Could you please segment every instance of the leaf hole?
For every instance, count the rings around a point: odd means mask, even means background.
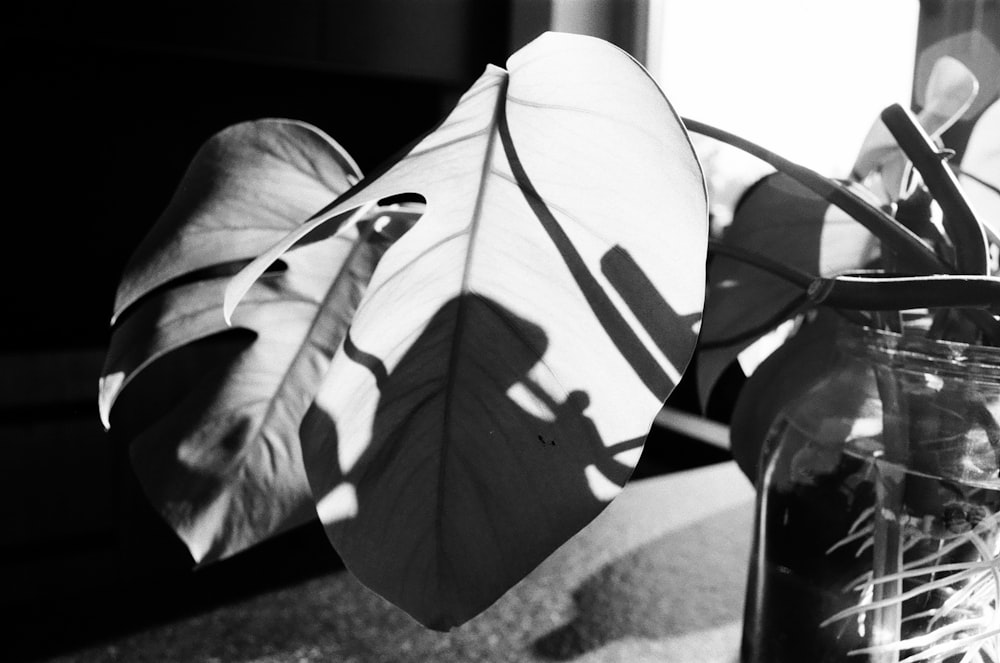
[[[423,195],[415,192],[408,192],[393,195],[381,199],[377,202],[380,207],[384,207],[394,205],[419,204],[426,204],[427,200]]]

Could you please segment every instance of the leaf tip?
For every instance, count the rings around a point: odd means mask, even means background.
[[[249,272],[246,268],[236,275],[227,285],[224,292],[223,303],[223,317],[227,327],[232,327],[232,317],[237,306],[249,290],[257,276],[257,273]]]
[[[109,431],[111,427],[110,420],[110,414],[111,408],[123,384],[124,380],[125,374],[121,372],[116,372],[100,377],[98,385],[98,406],[100,419],[105,431]]]

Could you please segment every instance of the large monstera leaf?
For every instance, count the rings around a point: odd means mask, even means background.
[[[198,152],[170,204],[128,264],[116,298],[113,330],[100,388],[100,408],[106,425],[110,426],[113,404],[115,425],[130,442],[133,467],[147,496],[187,545],[196,561],[211,561],[231,554],[316,516],[301,461],[298,428],[384,246],[355,224],[350,232],[288,252],[283,267],[255,284],[229,331],[222,314],[223,290],[232,273],[360,179],[358,168],[332,139],[309,125],[287,120],[263,120],[231,126],[210,139]]]
[[[464,622],[487,607],[591,519],[618,493],[637,461],[652,421],[691,357],[703,301],[707,236],[707,204],[702,174],[684,128],[657,85],[631,57],[603,40],[548,32],[508,59],[508,70],[490,66],[440,126],[379,177],[362,182],[327,211],[330,216],[401,192],[418,192],[426,198],[426,215],[383,256],[301,431],[304,461],[320,517],[343,562],[360,580],[430,627],[444,629]],[[230,307],[269,263],[324,221],[320,217],[280,243],[234,280],[228,295]]]
[[[740,203],[721,241],[725,244],[752,252],[810,275],[829,276],[866,267],[877,255],[877,245],[871,233],[846,214],[783,173],[768,175],[751,188]],[[719,377],[741,353],[780,321],[783,313],[790,318],[804,293],[801,287],[741,260],[720,254],[713,256],[709,272],[708,295],[701,337],[703,350],[699,352],[697,381],[700,403],[706,404]],[[879,204],[875,196],[859,185],[849,184],[851,189],[871,203]]]

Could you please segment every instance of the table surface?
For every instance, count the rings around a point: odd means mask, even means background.
[[[348,663],[404,661],[486,661],[611,663],[733,663],[737,661],[753,512],[754,488],[732,461],[691,470],[634,481],[587,527],[481,615],[446,634],[424,629],[401,611],[365,588],[346,572],[333,573],[95,646],[51,661],[253,662],[258,663],[333,661]]]

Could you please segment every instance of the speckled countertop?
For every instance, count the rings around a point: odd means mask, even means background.
[[[325,661],[342,663],[452,661],[623,663],[737,663],[753,508],[753,488],[732,461],[633,482],[601,515],[483,614],[449,633],[430,632],[341,570],[47,660],[53,663],[115,661],[162,663],[292,663]]]

